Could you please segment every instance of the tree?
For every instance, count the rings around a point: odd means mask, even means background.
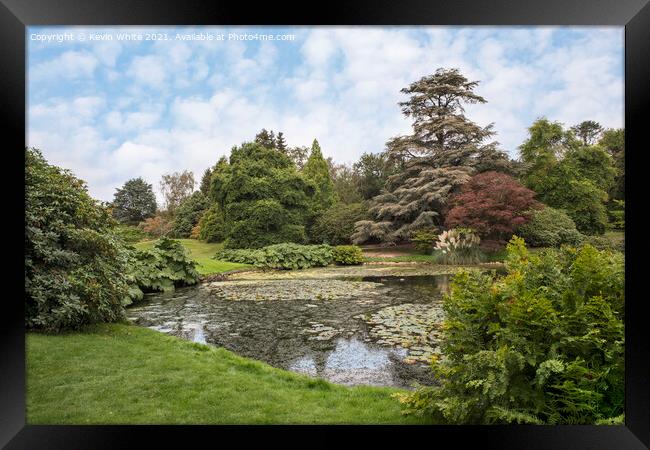
[[[279,132],[276,139],[275,144],[275,148],[276,148],[280,151],[285,152],[287,149],[286,141],[284,137],[283,132]]]
[[[171,233],[174,237],[187,238],[191,235],[192,228],[198,224],[199,220],[209,205],[209,201],[203,194],[201,191],[197,191],[182,201],[175,212],[173,226]]]
[[[276,148],[275,136],[273,131],[267,131],[266,129],[262,129],[255,137],[254,142],[263,146],[269,149],[273,149]]]
[[[570,128],[572,132],[581,140],[584,146],[593,145],[602,133],[603,129],[601,125],[597,122],[589,120],[581,122],[581,123]]]
[[[285,242],[302,242],[306,239],[305,224],[315,187],[296,172],[294,164],[288,156],[281,152],[255,143],[246,143],[232,149],[229,163],[222,166],[213,174],[211,194],[214,202],[221,207],[224,217],[225,239],[224,246],[228,248],[258,248],[273,244]]]
[[[198,239],[211,243],[214,242],[222,242],[225,238],[225,226],[223,214],[218,204],[212,204],[201,217],[198,224],[199,230],[198,235]]]
[[[210,184],[212,172],[212,167],[207,167],[209,168],[206,168],[202,176],[201,181],[199,187],[200,192],[202,192],[205,196],[209,196]]]
[[[412,119],[413,135],[394,137],[386,143],[389,158],[403,162],[404,169],[387,178],[387,190],[374,198],[370,210],[376,220],[359,222],[354,238],[355,243],[360,243],[373,237],[387,243],[407,239],[419,228],[429,228],[442,223],[442,213],[448,198],[477,171],[500,170],[509,167],[509,159],[504,153],[496,148],[496,142],[486,143],[486,139],[493,137],[492,125],[482,127],[465,118],[463,104],[485,103],[485,99],[473,92],[479,82],[467,80],[457,69],[439,69],[432,75],[424,77],[400,91],[410,96],[408,100],[400,103],[403,114]]]
[[[136,224],[155,214],[156,210],[156,199],[151,185],[146,183],[143,179],[139,177],[127,181],[122,187],[117,189],[114,198],[112,205],[112,211],[113,217],[121,223]]]
[[[316,220],[314,225],[310,230],[310,237],[312,242],[317,243],[324,243],[332,245],[339,245],[351,243],[351,237],[354,232],[354,226],[356,222],[366,219],[368,215],[366,207],[361,203],[355,203],[349,204],[337,203],[321,214]]]
[[[457,227],[464,227],[471,228],[483,238],[504,242],[508,240],[519,227],[529,221],[525,213],[531,209],[536,209],[542,206],[534,199],[535,193],[521,185],[518,181],[506,174],[492,171],[475,175],[462,187],[459,193],[451,197],[449,204],[451,208],[446,217],[445,224],[448,228]]]
[[[354,168],[344,164],[337,164],[333,162],[330,162],[331,158],[328,158],[329,170],[333,185],[334,192],[339,201],[346,204],[358,203],[363,200],[362,196],[359,190],[359,177]]]
[[[625,129],[608,129],[602,133],[599,145],[612,156],[614,165],[617,172],[615,177],[614,186],[610,193],[612,199],[625,200]]]
[[[324,158],[318,141],[314,139],[312,146],[310,155],[302,171],[305,178],[312,181],[316,188],[312,201],[311,213],[316,215],[332,206],[337,200],[332,180],[330,176],[329,167],[327,162]]]
[[[116,223],[105,209],[89,196],[85,183],[70,172],[47,163],[38,149],[25,148],[25,319],[27,327],[51,331],[76,328],[89,323],[118,321],[124,318],[123,302],[128,297],[128,284],[124,274],[127,269],[127,255],[112,231]]]
[[[376,154],[370,153],[363,153],[353,167],[358,176],[358,188],[364,200],[368,200],[380,194],[386,186],[387,179],[392,175],[399,171],[400,166],[395,160],[391,160],[385,152]]]
[[[170,174],[164,174],[159,185],[165,199],[165,207],[167,212],[173,215],[176,209],[184,199],[190,196],[194,190],[195,182],[193,172],[185,170],[181,173],[177,172]]]
[[[546,119],[539,119],[529,129],[529,137],[520,147],[521,157],[525,167],[521,177],[525,185],[537,192],[539,200],[552,207],[565,210],[574,221],[579,231],[589,234],[603,233],[607,222],[605,203],[608,199],[607,191],[612,187],[616,173],[611,158],[599,146],[585,146],[575,139],[572,132],[564,130],[559,122],[550,122]]]
[[[302,171],[307,160],[309,155],[310,149],[304,146],[293,147],[287,148],[286,153],[290,158],[293,162],[299,171]]]

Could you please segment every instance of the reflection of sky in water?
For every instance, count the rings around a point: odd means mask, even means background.
[[[391,378],[390,369],[393,363],[388,356],[392,354],[398,357],[404,357],[408,352],[404,349],[380,349],[372,348],[357,339],[338,339],[334,350],[329,353],[322,367],[319,367],[313,356],[305,356],[298,359],[288,368],[290,370],[309,375],[325,377],[346,384],[382,384],[386,382],[386,378]]]

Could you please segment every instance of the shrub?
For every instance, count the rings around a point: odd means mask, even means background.
[[[25,323],[28,328],[56,331],[79,327],[83,324],[121,320],[124,316],[122,303],[128,292],[127,280],[124,275],[126,268],[126,255],[118,238],[113,234],[113,228],[116,223],[110,216],[109,212],[89,196],[84,182],[68,171],[47,163],[38,149],[25,148]]]
[[[541,424],[588,424],[620,421],[624,403],[624,259],[621,253],[597,250],[588,244],[577,248],[546,249],[538,254],[529,254],[522,239],[514,237],[507,248],[507,275],[500,277],[474,270],[460,272],[454,277],[450,294],[444,298],[443,305],[446,317],[443,327],[442,358],[433,362],[433,369],[442,384],[435,387],[421,388],[412,393],[398,394],[408,413],[428,415],[437,423],[469,424],[514,423]]]
[[[360,247],[353,245],[347,245],[343,246],[335,246],[332,252],[333,261],[340,265],[358,265],[363,264],[364,259],[362,251]]]
[[[362,203],[347,204],[338,203],[325,211],[318,217],[310,230],[310,241],[317,243],[326,243],[332,245],[339,245],[351,243],[350,236],[354,233],[355,227],[355,222],[368,218],[367,210]]]
[[[144,292],[160,291],[165,292],[173,291],[178,286],[197,284],[200,277],[195,268],[196,264],[189,256],[186,250],[181,243],[163,236],[151,250],[138,250],[134,248],[130,248],[130,260],[128,278],[130,285],[129,297],[132,301],[141,300]]]
[[[470,229],[460,227],[445,231],[438,236],[438,240],[435,247],[435,254],[437,262],[444,264],[471,264],[480,262],[482,259],[482,254],[479,248],[480,238]]]
[[[223,241],[225,237],[223,212],[222,212],[218,205],[214,204],[205,212],[199,221],[198,225],[200,229],[198,237],[201,240],[208,242],[219,242]]]
[[[198,224],[193,227],[191,232],[190,234],[190,238],[193,239],[198,240],[201,233],[201,228],[199,224]]]
[[[413,242],[416,250],[421,253],[428,254],[432,253],[435,245],[438,240],[438,235],[437,228],[431,227],[432,228],[423,229],[416,231],[410,241]]]
[[[215,259],[248,264],[267,269],[284,269],[288,270],[299,269],[322,266],[326,266],[332,263],[332,248],[328,245],[302,245],[291,243],[284,243],[269,246],[259,249],[223,249],[215,255]]]
[[[536,210],[528,211],[529,222],[519,228],[517,234],[524,239],[529,246],[536,247],[558,247],[563,244],[575,246],[580,244],[584,237],[576,228],[574,221],[562,210],[546,207],[540,210]]]
[[[159,212],[156,216],[149,218],[142,222],[138,225],[144,232],[154,237],[166,236],[172,231],[173,227],[173,223],[167,215],[160,213]]]
[[[618,230],[624,230],[625,226],[625,200],[613,199],[611,203],[613,204],[608,211],[610,222],[611,228]]]

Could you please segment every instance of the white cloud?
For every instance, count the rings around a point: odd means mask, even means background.
[[[75,79],[93,76],[95,70],[98,64],[98,58],[93,54],[85,50],[83,51],[66,51],[54,59],[37,64],[29,70],[29,76],[32,81],[52,80],[59,78]]]

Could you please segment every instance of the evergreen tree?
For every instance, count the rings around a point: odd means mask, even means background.
[[[120,189],[119,187],[114,195],[112,213],[114,218],[122,223],[136,224],[154,215],[156,211],[156,200],[152,185],[146,183],[141,177],[128,180]]]
[[[266,129],[262,129],[255,137],[255,143],[259,144],[266,148],[271,149],[275,148],[275,137],[273,131],[267,131]]]
[[[305,178],[312,181],[316,187],[315,193],[312,202],[312,214],[316,215],[332,206],[337,200],[332,179],[330,175],[329,166],[327,162],[324,158],[318,141],[315,138],[312,145],[311,153],[302,171]]]
[[[597,122],[589,120],[582,122],[579,124],[572,127],[571,130],[582,142],[584,146],[593,145],[602,133],[603,129],[601,125]]]
[[[276,139],[275,144],[275,148],[276,148],[284,153],[287,149],[286,141],[284,137],[283,132],[279,132]]]
[[[209,194],[210,186],[210,182],[212,173],[212,169],[213,168],[210,167],[206,168],[202,176],[199,188],[200,191],[203,195],[208,196]]]
[[[450,194],[454,192],[476,172],[491,170],[511,171],[511,164],[506,154],[497,149],[497,143],[484,141],[493,136],[492,125],[481,127],[465,117],[463,104],[486,103],[485,99],[473,92],[479,82],[467,80],[457,69],[439,69],[432,75],[424,77],[400,91],[410,96],[408,100],[400,103],[403,114],[412,119],[413,135],[394,137],[387,142],[387,154],[389,158],[402,162],[404,169],[388,178],[385,191],[374,198],[370,212],[376,220],[359,222],[353,239],[357,244],[372,238],[385,242],[392,242],[409,238],[415,230],[442,224],[442,211]]]

